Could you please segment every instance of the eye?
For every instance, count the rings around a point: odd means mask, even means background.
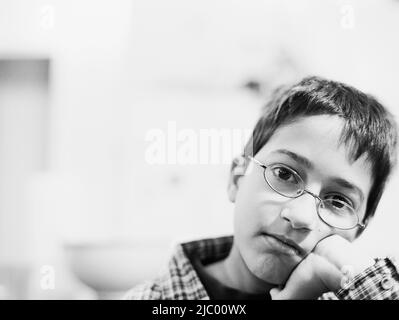
[[[343,204],[345,204],[350,207],[353,208],[353,202],[346,197],[342,195],[338,194],[332,194],[324,197],[325,200],[329,200],[332,205],[338,209],[342,209],[345,205]]]
[[[297,178],[296,177],[295,173],[291,170],[285,167],[279,166],[277,166],[272,169],[274,176],[281,180],[285,182],[293,183],[294,184],[298,184],[299,182]]]

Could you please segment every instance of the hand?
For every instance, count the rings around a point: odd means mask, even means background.
[[[294,269],[286,283],[283,289],[274,288],[270,292],[272,299],[316,299],[326,292],[339,290],[345,277],[341,271],[344,266],[349,266],[351,270],[352,276],[354,276],[362,271],[368,266],[373,263],[369,259],[365,258],[363,254],[354,248],[350,242],[338,235],[332,235],[320,241],[312,252]]]
[[[350,242],[344,238],[338,235],[333,235],[326,238],[319,242],[313,251],[318,255],[324,257],[333,264],[340,270],[344,267],[349,267],[352,271],[352,275],[354,276],[360,273],[365,269],[370,266],[374,263],[373,259],[369,258],[366,254],[357,248]]]
[[[300,300],[305,299],[316,299],[324,293],[330,291],[332,287],[334,290],[338,289],[343,273],[325,258],[312,252],[293,270],[283,289],[279,289],[275,288],[270,291],[271,296],[273,300],[285,300],[296,299]]]

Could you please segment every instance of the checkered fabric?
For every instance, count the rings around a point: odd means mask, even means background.
[[[210,239],[205,239],[184,243],[177,246],[169,262],[166,270],[158,277],[154,280],[145,282],[131,289],[124,297],[124,299],[133,300],[209,300],[209,297],[205,289],[191,263],[188,257],[190,255],[197,255],[202,262],[211,261],[216,261],[227,257],[233,242],[233,236],[228,236]],[[335,293],[330,292],[322,295],[318,300],[375,300],[390,299],[399,300],[399,266],[396,265],[393,258],[385,258],[383,259],[377,259],[374,265],[369,267],[365,271],[358,275],[342,289]]]
[[[387,257],[383,259],[377,259],[374,265],[369,267],[363,272],[355,277],[352,282],[347,284],[344,289],[339,290],[336,295],[339,299],[348,300],[399,300],[399,267],[395,262],[394,258]]]

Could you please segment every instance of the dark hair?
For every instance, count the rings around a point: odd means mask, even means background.
[[[340,138],[340,143],[344,143],[348,148],[350,161],[355,161],[364,154],[371,167],[373,183],[367,201],[366,213],[363,221],[366,225],[374,214],[381,197],[389,176],[396,164],[397,127],[393,115],[373,97],[345,84],[313,76],[305,78],[294,85],[277,89],[263,110],[262,114],[255,127],[251,136],[244,149],[244,155],[255,155],[263,147],[278,128],[301,117],[320,115],[336,115],[343,119],[345,123]],[[359,235],[363,229],[359,229]]]

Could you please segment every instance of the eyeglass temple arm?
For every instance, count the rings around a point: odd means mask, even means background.
[[[266,169],[266,166],[259,161],[253,157],[248,155],[247,157],[251,160],[253,161],[263,168]]]

